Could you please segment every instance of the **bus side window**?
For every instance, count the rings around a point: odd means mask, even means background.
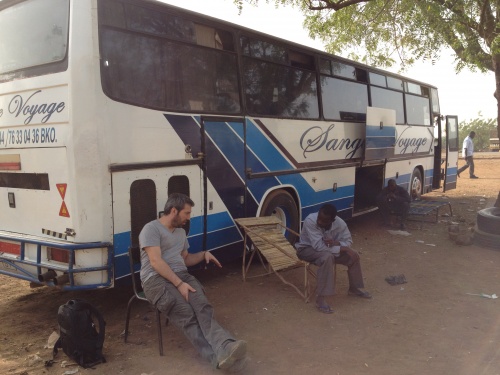
[[[173,193],[181,193],[190,196],[190,189],[189,180],[187,176],[183,175],[176,176],[172,176],[168,181],[167,193],[169,195]],[[190,224],[189,219],[183,227],[188,235],[189,234]]]
[[[131,247],[139,247],[139,235],[145,224],[156,219],[157,204],[156,197],[156,187],[154,181],[150,179],[143,179],[141,180],[137,180],[132,183],[130,187],[130,201],[131,223]]]

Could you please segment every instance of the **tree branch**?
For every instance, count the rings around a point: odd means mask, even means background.
[[[335,11],[357,4],[369,2],[375,0],[340,0],[336,1],[332,0],[307,0],[309,4],[308,7],[309,10],[319,10],[332,9]],[[319,5],[315,5],[316,2]]]

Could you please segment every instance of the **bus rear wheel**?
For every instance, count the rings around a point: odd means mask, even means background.
[[[299,232],[299,224],[300,226],[298,208],[291,194],[284,190],[277,190],[270,193],[265,200],[261,208],[260,216],[275,216],[279,218],[282,224],[296,232]],[[298,238],[295,234],[288,232],[287,231],[286,236],[290,243],[294,244]]]
[[[416,200],[420,199],[423,192],[423,181],[421,171],[417,168],[415,168],[412,173],[411,179],[410,182],[410,195],[412,200]]]

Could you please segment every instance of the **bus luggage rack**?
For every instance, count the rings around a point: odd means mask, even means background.
[[[84,290],[110,287],[112,284],[112,249],[113,247],[111,243],[106,242],[78,243],[80,244],[57,242],[53,242],[38,240],[30,238],[21,238],[0,233],[0,244],[10,244],[19,246],[19,254],[17,255],[2,251],[2,247],[0,245],[0,274],[14,277],[38,284],[50,286],[56,286],[64,290]],[[91,267],[75,268],[75,255],[77,251],[95,249],[100,248],[107,248],[107,254],[106,265]],[[67,251],[69,256],[67,267],[60,263],[41,263],[42,257],[42,250],[47,250],[47,246]],[[105,271],[107,275],[105,282],[80,285],[75,284],[75,275],[81,273],[98,272]],[[25,252],[26,244],[32,244],[36,245],[36,261],[30,260],[25,258]],[[58,276],[52,277],[56,272],[60,272]],[[37,271],[35,275],[29,268]],[[64,283],[60,282],[64,279]]]

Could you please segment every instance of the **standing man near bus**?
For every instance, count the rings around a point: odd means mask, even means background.
[[[188,253],[188,243],[185,230],[181,227],[189,220],[194,202],[184,194],[171,194],[165,205],[163,216],[145,225],[140,234],[139,238],[141,250],[141,269],[140,274],[145,296],[155,307],[168,316],[169,321],[181,330],[198,351],[202,357],[211,362],[215,368],[236,372],[244,368],[246,364],[246,341],[237,340],[214,319],[214,310],[206,297],[202,286],[196,278],[188,273],[187,267],[195,265],[203,261],[207,263],[212,262],[221,268],[219,261],[209,252]]]
[[[475,179],[479,178],[474,174],[474,160],[473,162],[474,145],[473,140],[475,136],[475,132],[471,131],[468,136],[464,139],[463,144],[463,156],[467,164],[463,166],[457,171],[457,176],[460,177],[460,173],[469,168],[469,174],[471,179]]]
[[[299,241],[295,246],[297,250],[297,255],[300,259],[314,264],[319,267],[317,274],[316,307],[320,312],[328,314],[333,312],[325,298],[335,294],[334,266],[335,262],[348,266],[349,289],[347,295],[365,298],[372,298],[369,293],[359,289],[364,287],[359,254],[351,248],[352,244],[352,237],[344,220],[337,216],[337,208],[330,204],[324,204],[317,213],[309,214],[304,221]]]

